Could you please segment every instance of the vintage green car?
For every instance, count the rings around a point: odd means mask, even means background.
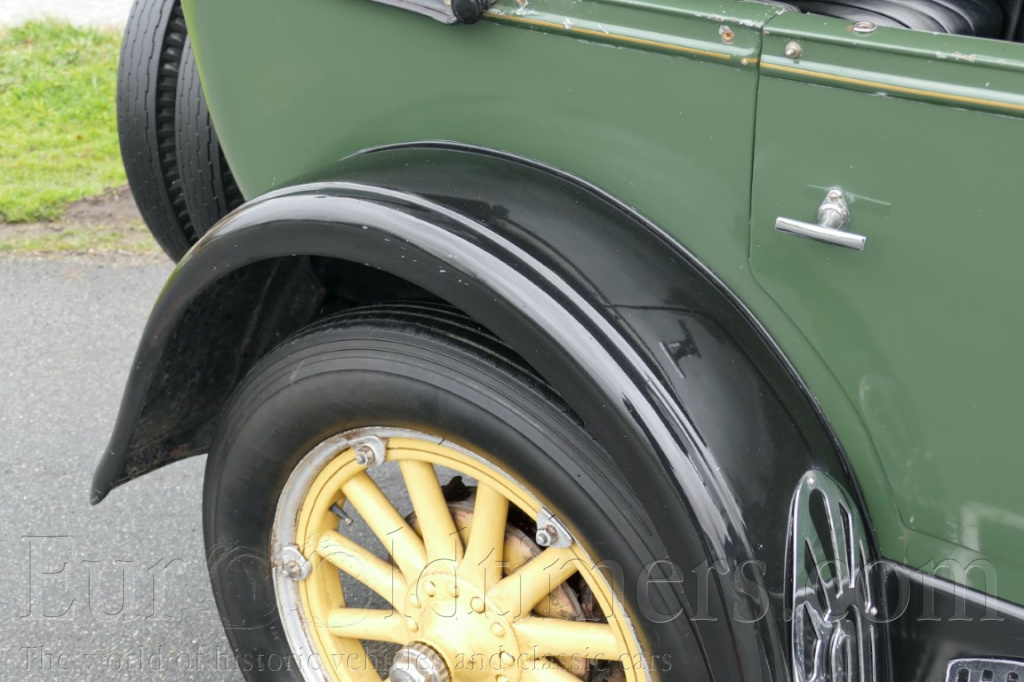
[[[92,494],[97,503],[118,485],[180,458],[208,452],[203,511],[212,587],[239,666],[249,680],[527,682],[694,680],[826,682],[1019,682],[1024,674],[1024,457],[1017,439],[1023,420],[1024,232],[1009,180],[1024,162],[1024,50],[1019,0],[441,0],[136,0],[121,59],[120,124],[128,176],[146,219],[178,265],[152,312]]]

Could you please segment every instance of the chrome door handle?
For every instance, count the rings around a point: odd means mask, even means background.
[[[818,224],[782,217],[776,218],[775,229],[780,232],[860,251],[865,250],[866,236],[848,232],[844,228],[850,223],[850,215],[843,190],[839,188],[831,188],[818,210]]]

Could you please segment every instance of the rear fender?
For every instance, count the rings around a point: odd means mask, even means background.
[[[246,370],[278,340],[322,314],[323,287],[309,259],[335,259],[390,274],[457,306],[504,340],[567,401],[616,462],[668,546],[709,668],[724,679],[786,679],[788,667],[785,603],[786,536],[792,495],[803,472],[818,468],[855,490],[833,437],[803,386],[753,318],[694,257],[640,216],[594,188],[547,167],[476,149],[427,144],[379,150],[347,159],[331,172],[332,179],[288,188],[258,198],[224,219],[181,261],[158,300],[138,352],[111,443],[96,473],[92,500],[99,502],[113,487],[178,458],[204,452],[210,445],[225,400]]]

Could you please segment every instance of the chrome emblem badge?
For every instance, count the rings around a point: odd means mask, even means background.
[[[804,475],[794,495],[789,543],[789,560],[792,618],[792,660],[795,679],[799,682],[875,682],[879,675],[881,631],[874,584],[875,576],[870,573],[871,554],[863,521],[857,506],[839,483],[821,472],[811,471]]]

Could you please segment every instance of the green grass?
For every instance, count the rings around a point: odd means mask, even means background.
[[[162,253],[143,225],[121,228],[103,225],[90,225],[85,226],[73,225],[57,230],[36,230],[4,237],[0,236],[0,255],[11,254],[58,254],[123,253],[153,255]]]
[[[58,219],[67,205],[76,200],[125,183],[116,130],[115,95],[120,36],[118,32],[77,27],[55,21],[31,22],[0,34],[0,223]]]

